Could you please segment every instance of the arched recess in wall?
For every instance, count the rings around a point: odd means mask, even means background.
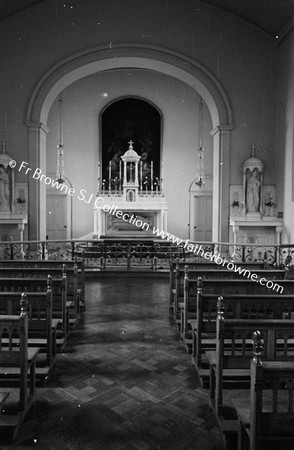
[[[109,163],[111,162],[113,178],[120,178],[119,171],[119,166],[120,158],[128,149],[129,145],[129,141],[133,141],[133,148],[141,158],[142,164],[142,173],[144,177],[150,177],[151,163],[153,168],[153,176],[160,179],[161,157],[162,125],[162,114],[155,105],[145,99],[132,96],[126,96],[115,100],[107,104],[100,114],[99,127],[101,131],[100,136],[100,145],[99,160],[102,165],[102,178],[107,180]]]
[[[232,114],[228,99],[218,80],[205,68],[193,60],[181,54],[153,46],[145,47],[138,45],[114,45],[112,49],[101,47],[88,50],[71,56],[52,67],[40,80],[35,89],[30,100],[27,113],[27,123],[29,131],[29,160],[31,167],[38,166],[46,173],[46,135],[48,131],[46,126],[49,112],[52,105],[58,94],[75,81],[92,74],[119,68],[138,68],[150,70],[171,76],[184,82],[196,90],[203,99],[207,106],[211,116],[213,127],[211,132],[213,139],[213,222],[212,241],[228,241],[229,171],[228,173],[229,164],[223,164],[229,160],[230,148],[230,137],[232,126]],[[39,239],[45,238],[46,231],[46,195],[41,183],[30,183],[30,238]]]

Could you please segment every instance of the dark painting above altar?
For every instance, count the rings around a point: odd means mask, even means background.
[[[106,184],[111,177],[112,189],[116,188],[115,183],[119,183],[122,177],[122,173],[121,156],[129,149],[129,141],[133,141],[133,147],[137,154],[141,157],[142,165],[141,171],[142,176],[146,183],[150,182],[151,172],[154,178],[160,179],[160,163],[161,119],[160,113],[150,103],[134,98],[124,98],[113,103],[105,109],[102,115],[102,159],[102,177]]]

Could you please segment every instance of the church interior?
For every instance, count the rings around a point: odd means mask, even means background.
[[[294,138],[294,0],[0,0],[0,39],[2,54],[0,96],[0,448],[4,450],[125,449],[273,450],[294,448],[293,424],[294,348],[294,227]],[[267,394],[274,385],[272,398]]]

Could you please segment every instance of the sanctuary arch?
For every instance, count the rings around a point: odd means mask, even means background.
[[[232,114],[228,100],[222,88],[216,78],[205,68],[192,59],[178,53],[154,46],[146,46],[133,45],[113,45],[112,49],[101,47],[87,50],[71,56],[52,67],[39,81],[30,100],[27,112],[27,121],[29,140],[29,167],[38,167],[46,174],[47,123],[49,111],[58,94],[75,81],[87,76],[104,71],[122,68],[133,68],[146,69],[168,75],[180,80],[193,88],[203,99],[207,106],[211,116],[213,127],[211,133],[213,137],[213,194],[212,241],[228,241],[229,191],[229,164],[222,164],[230,158],[230,140],[232,125]],[[42,183],[35,183],[30,178],[30,203],[29,207],[30,225],[30,239],[45,239],[46,233],[46,190]],[[115,48],[115,58],[112,56]]]

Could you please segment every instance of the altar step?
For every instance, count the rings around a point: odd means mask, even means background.
[[[169,269],[162,269],[155,271],[151,270],[147,268],[132,268],[128,269],[125,267],[108,267],[104,270],[96,269],[92,267],[86,267],[85,271],[87,280],[89,278],[106,278],[116,276],[122,277],[143,278],[161,278],[169,279]]]

